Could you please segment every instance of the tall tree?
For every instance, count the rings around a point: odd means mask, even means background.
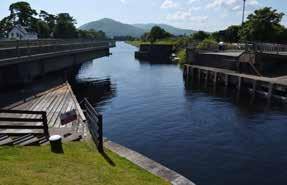
[[[275,42],[278,41],[278,33],[285,29],[284,28],[280,23],[284,15],[284,13],[278,13],[276,9],[272,9],[271,7],[266,7],[261,9],[257,10],[252,14],[250,14],[247,18],[247,20],[243,25],[240,31],[240,37],[242,40],[259,41]]]
[[[154,42],[159,39],[167,38],[171,36],[171,34],[165,31],[165,30],[158,26],[154,26],[154,28],[153,26],[149,34],[149,40],[152,42]]]
[[[20,24],[23,26],[31,26],[31,24],[35,22],[34,19],[36,19],[32,16],[38,15],[37,14],[36,10],[32,9],[29,3],[22,1],[23,2],[19,2],[11,4],[9,8],[10,12],[10,17],[12,18],[13,24]]]
[[[54,30],[54,37],[57,38],[73,38],[77,37],[77,31],[75,26],[76,22],[74,18],[67,13],[61,13],[57,15],[56,20],[56,24]]]
[[[193,34],[192,35],[192,39],[200,41],[204,41],[203,40],[208,38],[208,37],[211,35],[203,31],[199,31]]]
[[[47,12],[43,10],[41,10],[39,16],[41,19],[47,23],[49,27],[51,32],[52,32],[53,28],[54,29],[56,22],[56,16],[52,14],[50,14]]]

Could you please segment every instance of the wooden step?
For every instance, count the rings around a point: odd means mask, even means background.
[[[39,143],[39,139],[36,137],[34,137],[18,144],[20,146],[39,146],[40,144]]]
[[[15,138],[13,142],[14,145],[20,145],[22,143],[34,138],[34,136],[30,134],[20,137]]]
[[[31,134],[39,134],[43,133],[43,129],[1,129],[0,132],[0,134],[15,135]]]
[[[0,140],[0,146],[9,145],[13,145],[13,140],[9,137],[6,138],[2,140]]]

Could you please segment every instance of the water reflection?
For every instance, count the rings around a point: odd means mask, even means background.
[[[76,94],[78,99],[88,98],[88,99],[93,106],[99,109],[111,101],[112,98],[116,96],[116,85],[112,83],[110,78],[99,79],[87,78],[83,78],[77,80],[73,82],[73,88]]]
[[[264,98],[257,96],[253,96],[248,90],[243,88],[239,92],[236,88],[226,87],[221,85],[217,85],[209,84],[205,81],[200,82],[195,79],[188,78],[188,79],[184,78],[184,84],[186,92],[186,97],[190,97],[191,93],[204,93],[203,97],[207,95],[214,98],[212,99],[215,101],[229,103],[231,103],[239,108],[242,113],[252,114],[261,113],[259,112],[278,111],[284,113],[287,111],[287,107],[285,103],[280,101],[274,101],[270,102]]]

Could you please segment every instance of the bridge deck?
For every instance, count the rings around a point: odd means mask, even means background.
[[[5,109],[18,110],[41,111],[47,111],[47,117],[50,133],[55,133],[55,128],[66,128],[85,135],[86,130],[85,123],[86,118],[78,102],[75,97],[71,88],[69,84],[65,82],[65,84],[59,86],[42,93],[36,95],[27,99],[10,106]],[[76,110],[78,116],[76,120],[66,125],[61,125],[60,116],[63,113],[73,110]],[[5,129],[0,130],[0,134],[10,134],[8,133],[17,134],[22,134],[37,133],[37,130],[24,130],[9,129],[11,130]],[[20,118],[36,118],[31,115],[15,115],[15,117]],[[5,117],[5,114],[1,114],[1,117]]]

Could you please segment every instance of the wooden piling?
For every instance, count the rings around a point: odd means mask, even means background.
[[[241,88],[242,82],[242,77],[240,76],[238,76],[238,81],[237,88],[240,92]]]
[[[225,74],[225,78],[224,83],[227,88],[228,85],[228,81],[229,83],[228,79],[229,81],[229,75],[227,74]]]
[[[270,99],[271,99],[273,91],[273,83],[270,83],[268,87],[268,91],[267,98]]]
[[[213,81],[215,85],[217,82],[217,72],[214,72],[214,78]]]

